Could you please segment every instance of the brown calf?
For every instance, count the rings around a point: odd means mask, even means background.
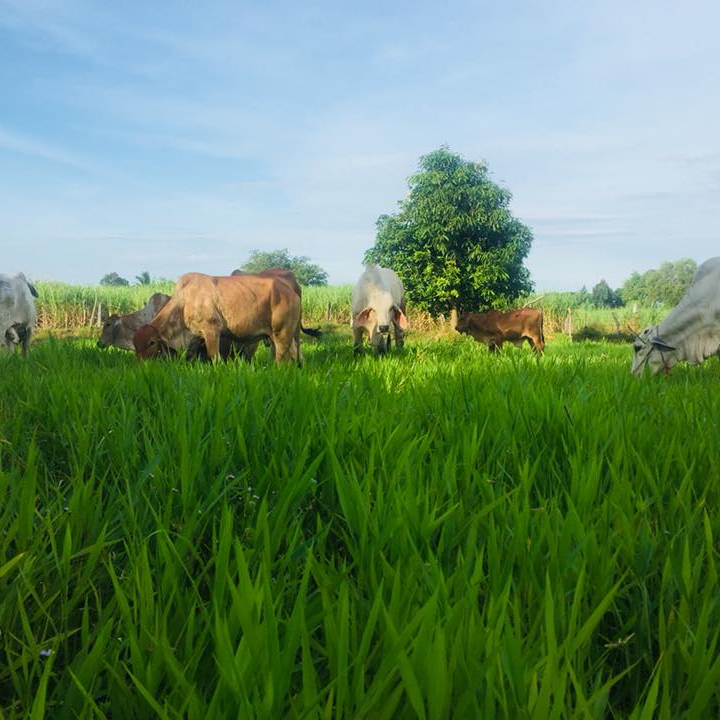
[[[476,341],[484,343],[492,353],[501,348],[504,342],[512,342],[516,347],[520,347],[524,340],[528,341],[534,351],[542,353],[545,346],[543,331],[543,317],[542,310],[531,308],[522,308],[506,312],[492,310],[482,313],[465,313],[457,320],[456,331],[471,335]]]

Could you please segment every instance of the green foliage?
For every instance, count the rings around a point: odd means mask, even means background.
[[[100,285],[107,286],[128,286],[130,281],[120,276],[116,272],[112,272],[103,276],[100,281]]]
[[[140,365],[129,352],[95,350],[91,342],[39,342],[28,358],[0,356],[0,659],[0,714],[4,717],[324,718],[717,717],[720,713],[720,518],[710,510],[719,504],[717,443],[705,430],[707,418],[720,415],[716,367],[677,368],[670,378],[631,378],[628,346],[551,344],[540,362],[513,347],[495,357],[468,338],[431,343],[414,337],[402,356],[354,358],[348,333],[304,344],[305,368],[273,368],[266,351],[250,365],[193,365],[172,361]]]
[[[247,261],[242,265],[242,269],[248,272],[258,272],[273,267],[292,270],[300,284],[304,286],[322,286],[327,285],[327,273],[318,265],[311,263],[307,256],[290,256],[288,249],[279,249],[281,250],[265,251],[254,250]]]
[[[136,283],[138,285],[151,285],[152,280],[148,271],[144,271],[135,277]]]
[[[433,314],[444,313],[453,308],[461,310],[477,310],[487,306],[504,307],[531,288],[529,273],[522,263],[529,251],[532,239],[531,231],[511,214],[509,207],[511,192],[491,181],[485,164],[466,161],[445,147],[420,158],[420,171],[409,179],[409,196],[399,203],[399,213],[378,218],[376,245],[365,253],[365,262],[375,262],[394,269],[403,281],[409,299],[417,306]]]
[[[593,287],[591,296],[593,305],[598,308],[607,307],[611,308],[620,307],[624,304],[620,293],[611,289],[604,279]]]
[[[663,304],[671,307],[677,304],[686,291],[697,268],[696,261],[687,258],[672,262],[665,262],[659,268],[650,270],[642,274],[635,271],[619,290],[625,303],[635,302],[642,305],[649,306],[655,304]]]

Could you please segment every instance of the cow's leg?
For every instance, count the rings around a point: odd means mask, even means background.
[[[220,332],[216,328],[208,327],[202,331],[203,336],[205,343],[208,358],[211,362],[216,358],[221,359],[220,350]]]
[[[33,330],[31,327],[26,327],[24,335],[22,341],[22,351],[23,357],[27,355],[30,343]]]
[[[242,344],[239,352],[239,356],[246,362],[251,362],[253,358],[259,344],[259,341]],[[272,349],[272,342],[270,346]]]
[[[397,323],[393,323],[393,327],[396,345],[399,350],[403,349],[404,343],[403,332],[401,327]]]
[[[285,332],[274,333],[274,337],[272,338],[275,352],[274,356],[276,365],[281,365],[285,363],[289,363],[293,361],[295,353],[294,342],[294,338]]]
[[[14,338],[17,337],[17,334],[12,326],[4,329],[0,328],[0,347],[7,351],[9,353],[13,351],[14,345]]]
[[[354,341],[354,352],[359,353],[362,347],[363,335],[363,327],[353,327]]]
[[[300,321],[298,321],[295,332],[294,339],[293,349],[295,362],[297,363],[298,367],[302,367],[303,363],[303,359],[301,350],[300,345],[300,336],[302,325]]]

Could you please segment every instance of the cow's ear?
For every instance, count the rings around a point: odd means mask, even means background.
[[[370,319],[370,315],[372,311],[372,308],[367,307],[356,316],[356,321],[362,323],[366,322]]]
[[[662,340],[659,336],[655,336],[650,339],[650,343],[656,348],[666,351],[673,351],[677,348]]]
[[[408,324],[406,316],[401,309],[396,306],[394,307],[395,319],[396,323],[400,326],[400,328],[404,330],[407,329]]]

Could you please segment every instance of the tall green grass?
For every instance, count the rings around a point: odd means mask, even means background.
[[[383,718],[716,717],[720,712],[720,612],[718,566],[720,456],[715,429],[720,412],[716,367],[677,368],[671,378],[631,378],[627,346],[553,343],[539,362],[525,349],[492,355],[467,338],[432,343],[410,334],[404,355],[353,357],[348,334],[329,335],[304,345],[304,368],[274,368],[264,349],[252,364],[191,365],[178,361],[138,364],[129,352],[95,350],[91,342],[49,341],[33,344],[29,358],[0,357],[0,708],[6,718],[193,718],[206,717]]]
[[[175,283],[168,281],[138,286],[81,286],[55,282],[35,282],[39,296],[36,301],[39,328],[64,329],[98,324],[102,312],[125,314],[141,308],[153,293],[160,292],[171,294]],[[311,287],[303,289],[303,312],[308,322],[328,321],[343,323],[349,322],[352,285],[340,285],[328,287]]]

